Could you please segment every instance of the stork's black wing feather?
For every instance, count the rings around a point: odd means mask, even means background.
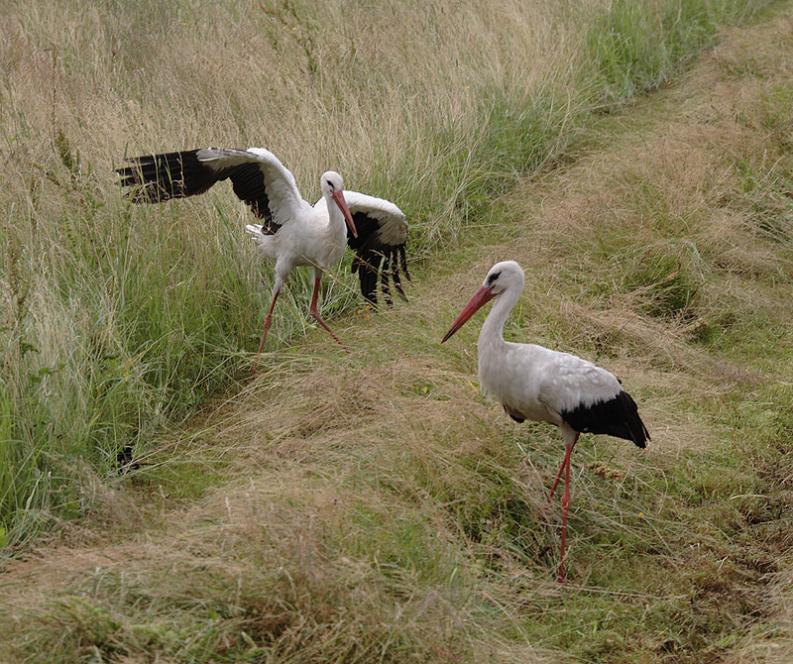
[[[203,193],[220,180],[223,173],[202,164],[197,157],[198,150],[192,150],[143,156],[127,159],[132,165],[115,170],[122,178],[120,184],[125,187],[132,187],[129,198],[136,203],[157,203],[176,198],[182,198]]]
[[[404,214],[396,205],[385,200],[350,191],[345,191],[345,198],[352,214],[358,235],[356,239],[348,233],[348,245],[356,254],[352,264],[352,273],[358,273],[362,295],[372,304],[376,306],[377,300],[378,280],[383,297],[387,304],[392,305],[391,283],[401,299],[407,300],[402,286],[401,275],[410,280],[406,257],[407,223]]]
[[[561,413],[562,419],[570,425],[575,431],[609,435],[632,441],[640,448],[645,448],[646,442],[650,439],[650,435],[638,412],[637,405],[631,396],[625,391],[621,391],[613,397],[596,402],[587,406],[579,406],[575,408]]]
[[[245,163],[235,168],[229,175],[232,182],[233,190],[240,200],[248,204],[256,217],[264,220],[261,231],[265,235],[275,234],[281,226],[274,221],[269,205],[269,201],[264,180],[264,174],[257,163]]]
[[[277,213],[282,205],[292,199],[301,200],[292,175],[273,154],[261,149],[243,150],[209,148],[142,156],[129,159],[130,165],[115,170],[121,177],[121,186],[131,188],[130,199],[136,203],[155,203],[202,194],[218,182],[227,179],[231,180],[234,193],[250,207],[255,216],[264,220],[262,234],[275,234],[282,224]]]

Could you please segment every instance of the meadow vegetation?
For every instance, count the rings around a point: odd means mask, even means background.
[[[120,195],[111,170],[127,155],[205,145],[268,146],[294,171],[308,199],[316,195],[316,175],[328,167],[340,168],[351,188],[394,199],[409,214],[413,260],[436,256],[479,222],[492,197],[510,188],[519,174],[536,172],[575,152],[570,143],[589,118],[665,81],[714,38],[718,25],[746,20],[763,4],[732,0],[702,0],[590,2],[380,3],[279,1],[252,6],[245,2],[206,3],[197,1],[120,3],[35,2],[8,5],[0,42],[0,121],[5,172],[0,197],[5,229],[0,237],[0,527],[8,544],[17,545],[54,520],[80,515],[89,507],[91,489],[149,450],[158,431],[191,415],[203,400],[245,374],[268,292],[269,274],[240,230],[247,213],[229,191],[216,191],[199,200],[151,208],[131,207]],[[280,310],[273,338],[283,343],[307,332],[305,276],[295,278]],[[344,269],[324,295],[327,314],[353,309],[359,299]]]
[[[17,7],[3,51],[5,147],[13,157],[9,185],[0,195],[10,227],[0,239],[5,336],[0,395],[2,518],[11,552],[0,611],[0,659],[37,662],[432,661],[786,662],[793,656],[790,598],[791,411],[793,219],[790,105],[793,23],[784,15],[725,33],[722,26],[750,20],[760,3],[683,0],[546,5],[504,0],[496,3],[368,5],[351,14],[348,3],[325,3],[316,15],[295,1],[268,5],[251,21],[245,5],[165,4]],[[254,348],[269,276],[239,233],[245,212],[227,191],[159,208],[132,208],[120,199],[107,172],[129,140],[129,153],[216,142],[267,144],[294,170],[308,197],[315,174],[341,163],[350,187],[393,198],[408,212],[417,261],[411,303],[378,313],[339,316],[335,322],[353,350],[343,354],[318,332],[294,343],[306,330],[304,283],[296,279],[276,330],[282,346],[264,357],[257,380],[238,382]],[[654,439],[646,453],[617,441],[586,439],[576,452],[568,589],[554,584],[559,508],[545,505],[544,492],[560,458],[559,434],[545,426],[516,425],[480,396],[474,377],[476,324],[441,348],[436,342],[491,263],[509,256],[527,268],[527,290],[506,332],[598,360],[619,375],[639,402]],[[326,295],[329,313],[353,310],[355,282],[341,271]],[[61,525],[49,540],[25,541],[55,519]],[[140,466],[116,478],[126,448]],[[679,83],[637,103],[630,100],[675,78]],[[683,72],[718,36],[720,44]]]

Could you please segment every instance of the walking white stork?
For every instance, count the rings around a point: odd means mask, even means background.
[[[290,272],[296,266],[313,266],[316,273],[310,307],[311,316],[338,342],[342,343],[318,313],[317,303],[322,272],[341,260],[346,244],[356,252],[351,271],[358,272],[362,294],[372,305],[376,305],[378,275],[385,300],[391,305],[389,273],[398,294],[406,300],[400,281],[400,269],[409,281],[405,250],[407,227],[405,216],[392,202],[351,191],[344,192],[342,177],[334,171],[324,172],[320,181],[322,196],[313,207],[301,197],[292,173],[268,150],[259,148],[239,149],[208,148],[144,156],[128,159],[132,165],[115,170],[122,177],[121,185],[132,187],[130,198],[135,203],[153,203],[201,194],[221,180],[230,179],[235,194],[250,207],[256,217],[263,219],[263,224],[245,226],[264,255],[275,262],[275,278],[270,306],[264,319],[262,336],[258,352],[264,347],[278,295]]]
[[[605,434],[632,441],[640,448],[645,448],[650,436],[638,413],[637,405],[613,374],[577,356],[552,350],[538,345],[506,342],[503,337],[504,324],[524,288],[524,272],[515,260],[496,263],[489,271],[483,284],[454,321],[441,343],[448,341],[487,301],[496,300],[482,327],[478,342],[478,374],[482,390],[501,404],[505,412],[515,421],[522,422],[526,419],[554,424],[560,428],[565,442],[565,454],[549,494],[552,498],[563,471],[565,475],[565,487],[562,502],[562,528],[558,581],[563,582],[565,578],[564,564],[567,517],[570,495],[570,457],[581,433]]]

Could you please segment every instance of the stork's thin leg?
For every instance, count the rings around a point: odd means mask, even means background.
[[[562,500],[562,524],[560,554],[560,558],[557,577],[558,583],[564,583],[566,577],[566,573],[564,564],[565,558],[567,520],[570,495],[570,459],[573,447],[573,443],[566,446],[565,459],[563,463],[565,470],[565,488]]]
[[[263,331],[260,343],[257,352],[259,355],[262,351],[271,325],[272,315],[278,296],[280,293],[280,289],[274,292],[271,304],[265,317],[263,324]]]
[[[566,454],[558,469],[556,476],[549,493],[548,498],[549,503],[552,499],[554,494],[557,486],[559,482],[563,471],[565,467],[566,459]]]
[[[319,313],[317,306],[317,302],[319,293],[321,277],[321,274],[318,270],[315,275],[314,287],[311,300],[310,308],[310,312],[312,316],[319,324],[322,327],[329,333],[338,344],[344,347],[344,345],[322,318]]]
[[[261,354],[266,341],[271,324],[272,318],[272,314],[280,291],[280,287],[274,290],[271,304],[264,319],[262,337],[257,351],[257,355]],[[255,360],[251,370],[255,374],[256,368]]]
[[[565,467],[565,461],[564,458],[560,465],[554,481],[550,490],[548,498],[549,503],[551,501],[555,492],[557,486],[559,482],[563,471]],[[571,446],[571,452],[577,442],[579,437],[577,432]]]

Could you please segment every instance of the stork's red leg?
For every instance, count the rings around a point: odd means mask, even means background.
[[[315,277],[314,287],[311,300],[310,309],[310,313],[319,324],[322,327],[330,334],[337,343],[343,347],[344,345],[325,322],[320,315],[317,307],[317,303],[320,287],[321,275],[317,274]]]
[[[560,554],[560,558],[557,577],[558,583],[564,583],[566,576],[564,564],[565,556],[567,519],[570,496],[570,458],[574,443],[566,446],[565,458],[563,464],[565,471],[565,488],[562,500],[562,524]]]
[[[556,476],[549,493],[548,499],[549,503],[552,499],[555,492],[557,486],[559,482],[563,471],[565,467],[566,459],[566,454],[558,469]]]
[[[261,353],[265,344],[271,324],[273,311],[280,291],[280,289],[274,290],[274,292],[271,304],[264,319],[262,337],[257,351],[257,355]],[[254,374],[256,370],[256,366],[255,362],[252,368]]]
[[[551,488],[549,494],[548,499],[549,503],[552,499],[560,479],[565,466],[567,455],[565,457],[560,465],[554,481]],[[570,449],[572,450],[578,441],[579,435],[577,432]]]

